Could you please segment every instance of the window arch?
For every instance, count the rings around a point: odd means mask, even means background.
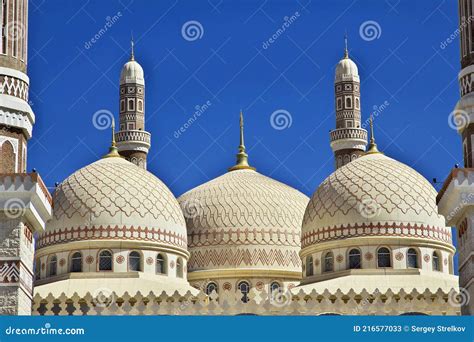
[[[178,258],[177,262],[176,266],[177,264],[177,277],[182,278],[183,278],[183,262],[181,258]]]
[[[307,256],[306,259],[306,276],[313,276],[314,272],[313,263],[313,257],[311,256]]]
[[[356,109],[359,109],[360,105],[359,100],[357,97],[355,100],[355,105]]]
[[[76,252],[72,254],[70,265],[70,272],[82,272],[82,255],[80,252]]]
[[[359,249],[355,248],[354,248],[349,251],[349,269],[360,269],[361,267],[361,253]]]
[[[346,104],[346,109],[351,108],[352,108],[352,99],[349,97],[348,96],[345,100]]]
[[[418,254],[417,250],[413,248],[409,248],[407,252],[407,268],[417,268],[419,267],[418,260]]]
[[[246,303],[250,300],[249,299],[248,295],[250,291],[250,287],[249,283],[245,281],[242,281],[238,283],[238,286],[237,286],[242,295],[241,299],[242,301],[242,302]]]
[[[9,140],[5,140],[4,143],[0,145],[0,160],[2,161],[0,164],[0,173],[14,173],[16,170],[16,154],[14,148],[12,144]]]
[[[333,253],[331,252],[327,252],[324,257],[324,272],[329,272],[334,271],[334,260]]]
[[[389,249],[385,247],[382,247],[378,249],[377,254],[377,263],[378,267],[384,268],[385,267],[391,267],[391,253]]]
[[[166,274],[167,272],[166,258],[163,254],[159,253],[157,256],[156,261],[156,273],[159,274]]]
[[[436,251],[434,251],[432,255],[432,265],[433,271],[441,271],[441,264],[440,259],[441,259],[438,252]]]
[[[112,254],[110,251],[106,250],[99,252],[99,261],[98,263],[99,271],[112,271]]]
[[[278,282],[274,281],[276,282],[272,282],[270,286],[270,293],[272,293],[276,291],[278,292],[281,291],[281,286]]]
[[[48,274],[50,277],[58,275],[57,274],[57,258],[56,256],[52,256],[49,261],[48,268]]]
[[[132,251],[129,255],[128,261],[129,271],[137,271],[137,272],[141,271],[141,257],[140,253],[136,251]]]
[[[205,291],[207,295],[211,295],[214,291],[217,295],[218,291],[218,285],[214,282],[209,282],[206,287],[206,291]]]

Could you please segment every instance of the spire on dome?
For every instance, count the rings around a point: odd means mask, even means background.
[[[121,157],[116,146],[115,133],[115,121],[113,117],[112,119],[111,127],[112,133],[112,141],[111,145],[109,149],[109,153],[102,158],[105,158],[117,157],[121,158]]]
[[[344,39],[345,41],[345,47],[344,54],[344,58],[348,58],[348,38],[347,33],[346,31]]]
[[[237,160],[236,165],[228,169],[231,171],[245,169],[255,170],[255,168],[251,167],[248,163],[248,154],[246,153],[246,149],[244,143],[244,126],[243,113],[241,109],[240,114],[240,140],[239,151],[236,156]]]
[[[369,145],[367,150],[365,154],[372,154],[381,153],[378,149],[375,140],[374,133],[373,120],[373,116],[371,113],[370,118],[370,134],[371,136]]]
[[[131,34],[131,50],[130,61],[134,61],[135,60],[134,57],[134,44],[133,31]]]

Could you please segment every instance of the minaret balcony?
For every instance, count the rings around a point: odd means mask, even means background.
[[[150,147],[151,141],[151,135],[149,132],[140,130],[125,130],[117,132],[115,136],[117,144],[119,151],[132,150],[147,152]]]
[[[353,139],[362,140],[366,142],[367,142],[367,132],[365,129],[359,128],[339,128],[341,129],[336,129],[331,131],[330,134],[330,141],[333,142],[337,140],[344,139]]]

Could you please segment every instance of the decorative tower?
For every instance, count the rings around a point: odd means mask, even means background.
[[[361,127],[360,87],[360,81],[356,64],[349,58],[347,46],[347,37],[345,37],[345,47],[344,58],[337,63],[335,78],[335,94],[336,128],[330,132],[330,144],[335,156],[335,165],[336,169],[346,164],[364,154],[367,142],[367,131]]]
[[[34,267],[33,262],[34,247],[33,234],[44,229],[45,223],[51,216],[51,197],[40,177],[36,172],[26,174],[27,142],[32,135],[32,130],[35,120],[34,114],[28,102],[29,79],[26,73],[27,49],[27,12],[28,4],[27,0],[2,0],[0,8],[0,22],[1,26],[0,45],[0,314],[15,315],[27,315],[31,313],[31,303],[33,291],[33,276],[40,266]]]
[[[437,200],[440,213],[445,216],[447,225],[456,227],[457,231],[459,256],[458,263],[460,289],[461,295],[462,313],[466,315],[474,315],[474,167],[474,44],[474,40],[472,35],[474,14],[471,1],[465,0],[459,0],[460,47],[461,55],[461,71],[458,76],[460,87],[461,98],[448,119],[455,124],[462,141],[462,148],[464,163],[464,168],[455,167],[451,172],[438,195]]]
[[[147,156],[150,146],[151,134],[145,131],[145,88],[144,73],[140,64],[135,61],[134,52],[134,43],[132,38],[130,59],[122,68],[120,79],[119,125],[119,130],[116,134],[117,147],[121,155],[131,162],[145,169],[147,166]]]

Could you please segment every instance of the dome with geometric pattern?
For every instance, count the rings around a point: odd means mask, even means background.
[[[47,224],[46,231],[39,242],[39,247],[54,242],[44,239],[53,232],[87,230],[88,234],[79,235],[76,239],[89,239],[104,238],[128,240],[135,240],[145,233],[147,241],[163,244],[170,244],[186,250],[186,231],[184,219],[177,200],[171,192],[159,179],[149,172],[119,157],[101,159],[75,172],[58,186],[53,196],[54,215],[52,220]],[[106,227],[121,230],[120,234],[103,231]],[[54,243],[67,242],[68,234],[64,234],[63,238]]]
[[[363,156],[338,169],[324,180],[312,197],[305,212],[302,234],[302,247],[321,242],[359,236],[372,236],[377,235],[384,236],[403,235],[428,239],[439,240],[450,243],[451,239],[450,229],[445,226],[444,218],[438,214],[436,203],[436,191],[424,177],[414,170],[406,165],[380,153],[375,153]]]

